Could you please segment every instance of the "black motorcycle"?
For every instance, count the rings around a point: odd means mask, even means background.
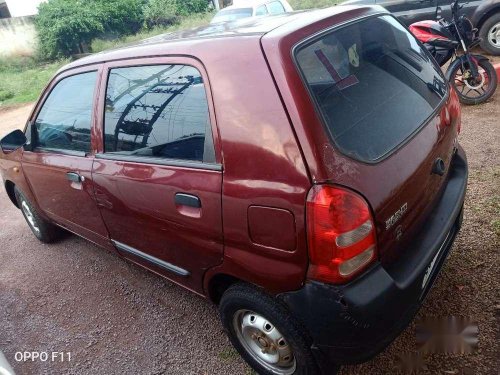
[[[482,103],[489,99],[495,92],[498,78],[495,69],[485,56],[470,53],[470,49],[478,45],[481,41],[477,36],[477,31],[467,17],[459,15],[459,10],[463,7],[458,4],[458,0],[454,0],[451,5],[452,17],[451,22],[441,19],[437,21],[427,20],[414,23],[410,25],[410,31],[427,47],[441,67],[452,60],[446,71],[446,75],[459,97],[461,103],[468,104],[477,104]],[[436,15],[440,15],[440,8],[436,7]]]

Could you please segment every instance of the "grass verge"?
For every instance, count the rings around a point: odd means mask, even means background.
[[[31,102],[36,100],[43,89],[58,69],[68,61],[61,61],[45,64],[41,64],[30,58],[12,58],[10,59],[4,59],[0,60],[0,106]]]

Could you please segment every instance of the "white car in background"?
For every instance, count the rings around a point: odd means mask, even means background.
[[[210,23],[213,24],[233,21],[245,18],[255,17],[280,14],[293,11],[293,9],[286,0],[242,0],[238,1],[234,0],[232,5],[220,10],[214,17]]]

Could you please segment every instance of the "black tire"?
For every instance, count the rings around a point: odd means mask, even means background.
[[[481,27],[479,33],[479,37],[482,39],[481,44],[482,49],[492,55],[499,56],[500,54],[500,34],[494,45],[489,38],[490,31],[499,30],[500,28],[500,13],[496,13],[488,18]]]
[[[255,320],[254,313],[259,319],[264,318],[273,325],[270,332],[278,332],[285,341],[278,340],[278,346],[289,347],[292,354],[291,359],[295,361],[295,365],[285,369],[296,375],[314,375],[320,373],[318,365],[311,351],[311,341],[303,326],[296,321],[282,302],[270,296],[253,286],[241,283],[231,286],[223,295],[220,303],[219,310],[223,325],[233,345],[246,362],[258,373],[262,375],[275,375],[280,373],[266,367],[257,359],[257,355],[244,343],[243,334],[237,331],[239,323],[238,317],[244,312],[247,321]],[[256,344],[260,340],[252,337]],[[331,374],[337,373],[335,368]]]
[[[498,78],[494,67],[487,59],[478,60],[479,69],[484,71],[484,73],[488,82],[486,88],[482,87],[476,90],[471,90],[465,83],[466,80],[463,75],[468,69],[468,64],[459,64],[449,73],[450,82],[458,95],[460,102],[467,105],[474,105],[482,103],[488,100],[496,92]],[[475,86],[474,82],[469,84]]]
[[[60,238],[63,232],[60,228],[43,218],[34,206],[16,186],[15,190],[15,194],[18,205],[28,225],[36,237],[43,243],[50,243],[55,241]]]

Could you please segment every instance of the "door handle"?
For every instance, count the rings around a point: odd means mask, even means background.
[[[82,183],[85,179],[85,178],[77,173],[73,172],[68,172],[66,175],[66,177],[69,181],[77,183]]]
[[[201,208],[201,202],[200,198],[194,195],[183,193],[176,193],[175,196],[175,203],[176,205],[192,207],[197,208]]]

